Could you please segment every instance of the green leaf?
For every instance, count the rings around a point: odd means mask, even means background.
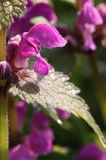
[[[80,92],[80,89],[76,87],[73,83],[69,82],[68,83],[69,78],[66,74],[65,76],[62,72],[57,72],[53,70],[53,71],[46,76],[45,77],[37,75],[33,70],[23,70],[22,75],[21,74],[19,77],[19,81],[14,85],[10,88],[10,92],[11,92],[15,95],[17,95],[28,103],[32,103],[33,104],[37,103],[41,105],[45,108],[45,110],[49,111],[49,112],[51,116],[54,111],[54,109],[59,108],[67,111],[73,114],[78,117],[80,117],[87,122],[89,126],[93,129],[98,136],[105,148],[106,146],[106,141],[99,127],[96,123],[89,111],[89,108],[85,101],[77,94]],[[56,121],[60,123],[59,118],[56,117]],[[21,78],[23,74],[25,77],[24,76],[22,80]],[[55,113],[53,117],[55,120]]]

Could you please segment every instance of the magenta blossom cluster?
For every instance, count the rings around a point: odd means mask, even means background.
[[[22,132],[23,128],[27,113],[27,103],[25,101],[21,100],[19,101],[15,104],[16,114],[17,128],[19,132],[20,130],[20,134]],[[33,131],[35,128],[42,129],[48,128],[50,125],[50,118],[47,116],[41,111],[37,111],[32,115],[32,119],[31,128]],[[59,108],[56,109],[59,119],[60,118],[62,120],[66,120],[70,117],[70,113],[69,113],[66,111]]]
[[[12,149],[10,149],[9,156],[9,160],[33,160],[38,159],[38,157],[42,155],[46,155],[52,152],[53,148],[53,144],[54,136],[52,129],[50,127],[50,118],[41,111],[35,111],[32,115],[31,123],[30,128],[31,131],[30,132],[24,139],[24,141],[23,143],[18,145]],[[23,128],[27,113],[27,105],[25,101],[21,100],[22,101],[18,101],[15,106],[16,110],[17,122],[17,128],[20,133],[22,133]],[[58,113],[60,119],[65,120],[69,118],[69,113],[63,110],[59,109],[57,109],[57,113]]]
[[[105,152],[99,148],[96,144],[88,144],[82,148],[79,152],[76,158],[76,160],[106,160],[106,152]]]
[[[96,26],[101,25],[103,24],[103,20],[102,17],[96,7],[94,6],[93,1],[94,0],[82,0],[82,5],[83,3],[82,9],[78,12],[78,16],[77,23],[79,27],[80,28],[83,35],[84,43],[84,49],[86,50],[90,50],[95,51],[96,49],[96,45],[93,39],[93,33],[95,32],[96,28]]]
[[[40,53],[41,47],[45,47],[51,49],[51,48],[60,47],[64,47],[67,42],[53,26],[49,24],[41,24],[34,25],[31,23],[31,19],[38,16],[42,16],[46,18],[48,21],[48,23],[51,22],[56,22],[57,20],[56,14],[55,13],[53,9],[50,5],[43,3],[33,4],[31,0],[30,1],[28,0],[28,3],[26,11],[24,13],[21,18],[14,17],[14,22],[10,27],[8,31],[8,37],[9,39],[7,49],[7,61],[10,63],[13,73],[19,72],[19,70],[28,68],[28,62],[30,57],[36,57],[36,61],[33,66],[34,71],[39,74],[42,75],[47,75],[52,68],[48,63],[41,55]]]
[[[45,47],[50,49],[53,48],[57,47],[61,47],[65,46],[67,42],[53,26],[49,24],[36,24],[38,25],[34,25],[28,32],[25,32],[21,35],[23,36],[17,35],[16,36],[11,38],[8,43],[7,52],[8,61],[9,61],[14,71],[28,67],[26,63],[30,57],[36,57],[37,60],[36,61],[33,67],[36,73],[40,74],[41,75],[47,75],[52,68],[47,62],[41,55],[40,53],[41,47]]]
[[[40,111],[37,111],[33,113],[32,120],[32,124],[30,133],[25,137],[23,144],[20,144],[14,148],[10,150],[9,155],[9,160],[33,160],[38,158],[39,156],[48,154],[52,152],[53,146],[53,141],[54,137],[52,129],[50,129],[50,122],[49,118],[45,115],[44,114],[44,113]],[[25,113],[24,111],[23,118],[24,120],[25,118]],[[22,103],[21,101],[20,103]]]

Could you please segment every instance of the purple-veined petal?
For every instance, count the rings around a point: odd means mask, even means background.
[[[39,54],[40,50],[40,43],[38,39],[36,38],[26,36],[27,34],[28,33],[24,33],[22,36],[22,38],[19,46],[18,53],[21,57],[22,58],[28,58],[32,56],[37,56]]]
[[[31,37],[39,39],[40,42],[42,46],[49,48],[60,47],[61,47],[65,46],[67,42],[60,34],[57,30],[56,28],[49,24],[36,24],[38,25],[34,25],[27,34],[27,37]]]
[[[38,57],[36,63],[35,61],[34,68],[35,72],[41,75],[47,75],[48,74],[50,69],[51,69],[51,67],[47,62],[46,60],[41,57]]]

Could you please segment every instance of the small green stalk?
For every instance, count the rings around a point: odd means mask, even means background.
[[[8,112],[7,103],[6,94],[1,87],[0,96],[0,160],[8,160]]]
[[[2,61],[6,59],[6,28],[4,26],[1,30],[0,28],[0,61]]]
[[[98,101],[99,101],[101,108],[100,108],[102,112],[103,120],[104,118],[104,122],[106,125],[106,92],[105,92],[101,77],[101,75],[100,75],[96,61],[95,54],[91,53],[93,54],[88,54],[88,58],[89,62],[91,68],[94,81],[96,90],[97,92]]]
[[[13,1],[9,0],[0,0],[0,61],[2,64],[2,61],[6,61],[6,29],[12,21],[12,17],[15,16],[21,16],[26,7],[27,4],[25,0],[20,0],[19,2],[16,0]],[[0,80],[0,160],[8,160],[8,114],[7,97],[7,92],[6,88],[7,80]],[[2,77],[1,79],[3,79]],[[2,71],[1,72],[2,74]]]
[[[8,113],[7,98],[6,84],[6,80],[0,80],[0,160],[8,160]],[[6,60],[6,27],[4,27],[0,29],[0,62]]]

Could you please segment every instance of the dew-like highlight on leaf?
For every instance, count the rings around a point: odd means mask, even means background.
[[[15,84],[10,88],[10,92],[14,94],[14,95],[18,95],[20,98],[24,100],[28,103],[33,103],[31,104],[37,103],[41,105],[47,112],[48,110],[49,115],[54,119],[60,124],[61,124],[61,122],[57,115],[55,111],[56,108],[59,108],[68,111],[68,112],[73,114],[78,117],[80,117],[84,120],[85,120],[88,125],[93,129],[98,136],[101,142],[106,149],[106,140],[102,133],[101,129],[99,127],[92,116],[89,111],[89,108],[84,99],[79,96],[78,94],[80,91],[80,89],[76,87],[73,83],[69,82],[67,82],[69,79],[69,77],[60,72],[53,71],[46,76],[44,77],[40,77],[32,70],[28,70],[28,73],[30,73],[30,78],[26,79],[26,81],[21,79]]]

